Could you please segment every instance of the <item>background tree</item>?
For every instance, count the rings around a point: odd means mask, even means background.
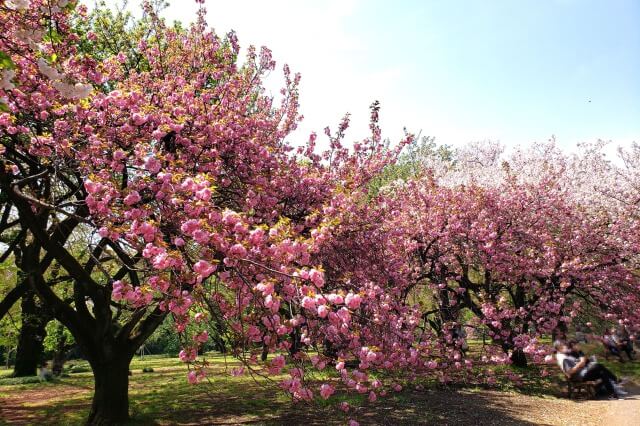
[[[46,353],[50,354],[52,360],[51,371],[54,376],[60,376],[63,370],[64,364],[67,358],[67,354],[75,345],[75,341],[72,334],[69,331],[63,324],[56,320],[48,322],[46,329],[46,336],[43,343]]]
[[[633,261],[635,256],[617,231],[630,225],[625,216],[584,204],[575,194],[578,190],[574,181],[567,179],[573,172],[570,159],[549,146],[535,152],[517,153],[510,159],[502,159],[499,150],[493,153],[470,149],[477,161],[467,172],[454,170],[451,176],[425,171],[426,175],[398,188],[404,209],[394,227],[404,226],[409,237],[406,243],[412,250],[412,261],[420,272],[415,282],[431,293],[437,308],[428,314],[439,317],[435,324],[449,324],[449,329],[459,326],[459,311],[467,308],[490,330],[489,334],[517,365],[526,365],[525,351],[540,356],[535,343],[544,335],[551,335],[557,327],[565,328],[582,312],[605,319],[634,323],[633,300],[638,297],[638,280]],[[462,158],[456,164],[468,162]]]
[[[15,352],[17,347],[19,331],[19,315],[20,317],[19,305],[13,304],[0,319],[0,354],[2,358],[0,361],[9,368],[10,362],[15,360]],[[11,260],[6,260],[0,264],[0,298],[4,298],[6,294],[13,289],[16,278],[16,272],[14,264]]]

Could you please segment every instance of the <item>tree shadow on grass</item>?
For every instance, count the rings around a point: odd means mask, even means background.
[[[507,393],[498,391],[454,389],[431,389],[424,391],[405,391],[372,404],[367,404],[351,410],[350,417],[358,420],[361,425],[457,425],[465,424],[474,425],[515,425],[522,426],[539,424],[520,419],[522,412],[532,410],[529,405],[514,401]],[[321,418],[310,418],[301,413],[289,412],[279,419],[282,424],[298,424],[315,425],[328,424]],[[344,424],[347,417],[342,417],[341,421],[331,424]]]
[[[222,383],[208,394],[196,388],[176,383],[162,383],[160,388],[131,396],[132,425],[260,424],[273,425],[287,424],[294,425],[344,425],[349,418],[355,418],[363,425],[418,425],[425,424],[452,425],[457,424],[506,425],[534,425],[518,418],[518,414],[528,407],[517,404],[505,393],[499,391],[436,389],[417,392],[405,391],[379,400],[375,403],[362,402],[360,406],[353,396],[347,396],[354,406],[347,415],[337,409],[335,405],[293,404],[275,390],[249,384]],[[53,401],[45,406],[16,406],[10,424],[30,424],[46,422],[46,424],[82,424],[88,413],[91,401],[90,393],[75,395],[63,401]]]
[[[149,424],[150,420],[155,424],[174,424],[189,425],[206,424],[229,425],[233,424],[298,425],[344,425],[351,418],[357,419],[361,425],[451,425],[466,424],[527,426],[537,424],[520,419],[519,414],[524,410],[531,410],[530,406],[515,402],[505,393],[497,391],[476,391],[438,389],[416,392],[406,391],[371,403],[363,402],[358,406],[355,402],[347,415],[334,406],[298,403],[292,404],[271,392],[264,393],[256,392],[251,395],[240,393],[216,392],[215,399],[203,400],[192,398],[190,402],[168,415],[153,419],[145,416],[138,416],[136,424]],[[183,401],[176,401],[178,407]]]

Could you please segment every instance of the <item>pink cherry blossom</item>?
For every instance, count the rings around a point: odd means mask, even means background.
[[[331,395],[335,393],[335,389],[334,387],[330,385],[325,383],[320,386],[320,394],[324,400],[328,399]]]
[[[355,309],[359,308],[361,301],[361,297],[357,294],[349,293],[345,298],[345,304],[351,309]]]
[[[200,260],[194,264],[194,271],[204,278],[208,277],[210,275],[216,270],[216,265],[212,264],[205,260]]]

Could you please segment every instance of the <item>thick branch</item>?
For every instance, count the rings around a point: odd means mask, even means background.
[[[129,340],[130,349],[135,352],[140,345],[149,337],[164,320],[167,314],[166,310],[163,311],[160,306],[156,306],[156,308],[150,313],[144,319],[134,331],[134,335]]]
[[[4,298],[0,303],[0,319],[2,319],[16,302],[24,295],[28,288],[27,281],[23,280],[20,284],[16,285]]]

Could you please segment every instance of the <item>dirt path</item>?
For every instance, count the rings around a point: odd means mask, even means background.
[[[522,410],[513,415],[515,423],[557,426],[599,426],[603,425],[610,426],[640,426],[640,386],[627,384],[626,389],[630,394],[623,399],[613,400],[604,399],[598,400],[571,400],[564,398],[547,398],[518,395],[511,395],[508,399],[517,405],[520,401]]]
[[[606,413],[605,414],[605,421],[601,424],[620,426],[636,426],[640,424],[640,386],[627,386],[630,395],[623,400],[612,401],[608,404]]]
[[[70,386],[61,384],[55,387],[46,386],[39,389],[31,389],[9,394],[2,394],[0,391],[0,425],[9,424],[28,425],[46,422],[46,408],[50,405],[58,403],[63,404],[70,410],[82,408],[84,404],[68,403],[70,399],[79,396],[87,395],[90,390],[77,386]]]

